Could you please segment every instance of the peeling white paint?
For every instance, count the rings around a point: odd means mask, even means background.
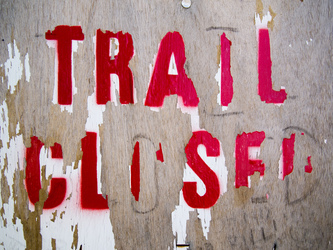
[[[3,209],[3,214],[0,218],[0,234],[2,237],[3,249],[15,249],[19,247],[24,248],[26,244],[23,232],[23,226],[20,219],[14,216],[14,177],[19,178],[17,171],[23,170],[25,148],[24,147],[22,135],[19,135],[20,127],[19,122],[16,127],[16,134],[13,138],[9,139],[9,126],[8,107],[5,99],[0,107],[0,138],[2,145],[0,149],[0,175],[7,180],[9,191],[9,196],[8,203],[3,203],[2,199],[0,199],[0,205]],[[14,45],[8,44],[9,59],[5,63],[5,74],[7,77],[8,85],[8,89],[12,95],[16,88],[18,81],[22,79],[23,67],[20,57],[20,53],[14,39]],[[5,158],[7,161],[7,168],[5,169]],[[14,223],[13,218],[17,218]],[[0,189],[0,193],[4,191]]]
[[[23,65],[20,58],[21,55],[18,48],[15,39],[14,41],[13,48],[11,43],[7,44],[8,48],[9,59],[4,63],[5,69],[5,74],[8,78],[8,90],[9,88],[11,94],[13,94],[15,90],[19,80],[21,80],[23,71]]]
[[[16,217],[16,223],[13,222],[13,218],[15,218],[14,211],[14,193],[13,186],[14,182],[13,178],[14,178],[16,172],[23,168],[24,152],[25,152],[23,143],[23,139],[22,135],[17,135],[10,139],[9,138],[9,132],[8,127],[9,123],[8,112],[8,108],[5,100],[0,107],[0,138],[2,142],[2,147],[0,150],[0,164],[1,170],[0,174],[4,170],[2,177],[6,178],[9,188],[10,193],[8,203],[2,203],[2,199],[0,199],[0,207],[2,207],[4,213],[2,217],[0,215],[0,230],[1,240],[3,243],[3,249],[10,249],[25,248],[26,243],[24,238],[23,231],[23,226],[20,219]],[[5,163],[6,158],[8,164],[6,169],[4,171]],[[0,192],[4,191],[0,189]],[[5,227],[5,221],[7,222]]]
[[[41,216],[41,230],[43,249],[51,249],[51,240],[52,238],[56,240],[57,249],[71,249],[75,227],[77,224],[78,230],[78,250],[82,244],[82,246],[88,249],[114,249],[115,244],[110,217],[110,210],[83,210],[80,206],[80,174],[81,162],[80,160],[78,169],[74,169],[74,162],[71,166],[67,166],[66,174],[62,177],[66,177],[68,190],[65,201],[59,206],[54,209],[43,210],[43,214]],[[57,211],[55,219],[53,213]],[[61,217],[59,216],[63,213]]]
[[[208,241],[208,235],[210,224],[211,218],[211,214],[210,209],[195,209],[188,206],[184,199],[183,193],[181,189],[179,197],[179,204],[176,208],[172,214],[172,227],[173,233],[176,238],[175,244],[174,248],[176,249],[178,244],[186,244],[186,228],[187,220],[189,220],[189,213],[196,210],[202,226],[204,236]],[[219,180],[220,186],[220,195],[223,195],[227,190],[227,178],[228,172],[225,163],[225,158],[222,150],[221,141],[220,144],[220,156],[216,157],[208,157],[206,151],[205,145],[199,145],[197,150],[199,155],[203,160],[216,174]],[[197,191],[200,196],[204,195],[206,191],[205,185],[202,181],[186,163],[185,166],[183,178],[183,181],[193,181],[197,182]]]
[[[115,245],[114,237],[110,220],[110,210],[83,210],[80,205],[81,204],[80,177],[81,161],[79,161],[79,168],[74,170],[74,163],[66,167],[65,173],[62,172],[63,159],[51,159],[50,150],[42,146],[40,157],[40,166],[46,165],[46,179],[50,176],[55,177],[65,178],[67,186],[65,200],[57,207],[53,209],[44,209],[40,217],[40,233],[42,236],[42,243],[43,249],[52,249],[52,239],[56,240],[57,249],[71,249],[75,226],[78,225],[78,249],[81,245],[89,249],[95,248],[98,249],[114,249]],[[0,107],[0,137],[2,144],[2,148],[0,148],[0,165],[1,169],[0,176],[3,173],[8,183],[10,195],[7,203],[3,204],[0,198],[0,206],[4,211],[3,216],[0,216],[0,231],[2,247],[5,249],[25,249],[26,243],[23,232],[23,226],[21,220],[14,215],[14,182],[13,178],[17,171],[24,170],[24,162],[25,148],[23,142],[23,136],[19,135],[20,127],[18,122],[16,129],[16,136],[9,140],[9,123],[7,102],[5,100]],[[22,77],[23,68],[15,41],[14,42],[14,50],[15,56],[13,57],[11,53],[11,44],[8,45],[10,58],[5,64],[8,81],[8,88],[13,94],[17,83]],[[92,96],[88,97],[88,111],[89,115],[87,120],[86,127],[87,131],[98,132],[99,125],[103,123],[103,119],[102,114],[106,106],[98,106],[96,103],[95,92]],[[25,73],[26,81],[30,80],[29,54],[25,55]],[[99,173],[101,168],[100,139],[98,135],[98,159]],[[30,202],[29,207],[30,211],[34,211],[36,207]],[[5,170],[5,159],[7,159],[8,166]],[[14,225],[13,218],[17,219]],[[52,215],[57,210],[56,216]]]
[[[216,75],[215,76],[215,80],[217,81],[219,89],[219,92],[217,96],[217,102],[219,106],[222,106],[222,110],[223,111],[227,111],[228,107],[227,106],[223,106],[222,105],[221,102],[221,58],[220,56],[220,61],[218,71]]]
[[[30,82],[31,73],[30,72],[29,56],[28,52],[25,56],[24,66],[25,70],[25,78],[27,82]]]
[[[65,177],[67,181],[67,192],[65,201],[61,205],[54,209],[48,210],[44,210],[41,221],[42,227],[41,233],[43,236],[43,246],[51,250],[51,238],[55,239],[57,248],[62,249],[71,249],[75,227],[77,224],[78,230],[78,249],[81,245],[85,248],[92,249],[115,249],[115,243],[110,216],[110,210],[86,210],[81,208],[81,198],[80,177],[81,162],[80,160],[78,169],[74,169],[74,162],[71,166],[67,166],[65,176],[60,173],[52,173],[52,176]],[[101,159],[100,146],[99,127],[103,122],[103,113],[105,110],[105,105],[97,105],[95,91],[88,99],[88,116],[85,128],[86,131],[97,133],[97,173],[98,193],[101,193]],[[50,221],[54,217],[52,213],[57,209],[57,215],[55,221]],[[61,220],[60,214],[65,211]],[[48,161],[47,164],[52,164],[52,161]]]
[[[266,15],[263,16],[262,21],[259,14],[257,13],[255,13],[255,22],[256,28],[257,40],[258,38],[259,29],[267,29],[268,22],[272,21],[272,17],[269,11],[268,11]]]
[[[88,112],[88,116],[85,127],[85,131],[93,132],[97,133],[97,173],[98,193],[101,194],[101,171],[102,166],[101,165],[101,159],[102,157],[100,151],[100,145],[99,126],[104,123],[103,122],[103,113],[105,110],[105,105],[98,105],[96,100],[96,96],[95,92],[90,96],[89,96],[87,100],[88,106],[87,108]]]
[[[96,96],[95,91],[92,95],[87,98],[87,103],[88,117],[85,126],[85,130],[88,131],[98,133],[99,131],[99,124],[100,126],[103,122],[103,113],[105,110],[105,105],[98,105],[96,100]]]
[[[278,178],[282,180],[283,180],[283,149],[281,145],[280,149],[281,155],[279,161],[279,174]]]
[[[198,131],[202,129],[200,129],[200,124],[199,120],[200,118],[198,112],[198,107],[186,107],[183,103],[182,97],[180,97],[178,96],[177,108],[180,109],[183,114],[189,114],[191,117],[191,122],[192,132]]]

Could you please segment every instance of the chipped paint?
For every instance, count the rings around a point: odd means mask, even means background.
[[[176,238],[176,241],[174,246],[175,250],[177,244],[186,244],[186,240],[187,234],[186,232],[187,228],[186,226],[189,219],[189,213],[196,210],[199,219],[200,219],[204,237],[208,240],[208,234],[210,225],[211,217],[211,213],[210,208],[206,209],[195,209],[189,206],[184,199],[183,190],[181,190],[179,196],[179,204],[172,213],[172,227],[173,233]],[[203,145],[199,145],[197,149],[198,153],[201,158],[214,172],[217,175],[220,186],[220,195],[222,196],[227,190],[227,179],[228,173],[227,168],[225,164],[225,158],[222,149],[222,145],[219,141],[220,149],[220,155],[217,157],[207,157],[206,147]],[[189,166],[186,162],[184,171],[183,180],[185,182],[197,182],[197,193],[201,196],[205,194],[206,188],[203,182],[195,173]]]
[[[215,80],[216,80],[218,84],[219,90],[220,91],[217,96],[217,102],[221,107],[222,105],[222,111],[226,111],[228,108],[228,104],[230,104],[232,100],[233,96],[233,79],[231,74],[230,53],[232,43],[231,42],[226,36],[224,32],[221,36],[221,43],[219,47],[220,49],[218,54],[220,55],[219,62],[219,66],[217,74],[215,76]]]
[[[272,67],[270,41],[268,28],[267,27],[269,22],[273,20],[273,18],[268,10],[267,14],[261,17],[258,13],[255,13],[255,19],[258,47],[258,93],[260,97],[261,101],[268,103],[272,103],[278,106],[281,106],[287,98],[287,94],[283,86],[278,92],[273,89],[272,75]]]
[[[23,168],[23,160],[24,152],[23,139],[22,135],[17,135],[10,139],[9,136],[9,125],[8,110],[6,102],[5,100],[0,107],[0,138],[3,144],[0,150],[1,182],[1,200],[0,205],[1,209],[0,228],[0,234],[2,235],[3,245],[5,249],[13,249],[19,246],[23,247],[27,245],[25,239],[23,223],[15,211],[15,207],[17,206],[15,188],[15,177],[20,168]]]
[[[53,97],[52,102],[54,105],[58,104],[58,67],[59,61],[58,57],[59,57],[57,50],[58,42],[55,40],[46,40],[46,42],[49,48],[51,48],[55,49],[55,54],[56,52],[55,59],[55,65],[54,70],[55,74],[54,83]],[[74,67],[74,51],[75,53],[78,51],[79,43],[81,44],[84,42],[80,41],[72,40],[71,64],[71,68],[72,86],[72,96],[73,96],[78,93],[77,92],[77,87],[75,86]],[[70,105],[59,105],[62,113],[65,110],[70,113],[73,113],[73,103]]]
[[[259,29],[267,29],[268,24],[271,20],[272,22],[272,17],[270,11],[268,11],[266,15],[262,15],[262,17],[259,13],[255,13],[255,22],[256,28],[257,40],[259,36]]]
[[[30,82],[31,73],[30,72],[29,56],[28,52],[25,56],[24,64],[25,72],[25,78],[27,82]]]
[[[105,105],[98,105],[96,101],[96,96],[95,92],[90,96],[89,96],[87,101],[88,103],[88,108],[87,106],[88,113],[88,117],[86,122],[85,129],[86,131],[93,132],[97,133],[97,172],[98,182],[97,180],[98,186],[98,193],[101,194],[101,184],[100,180],[101,174],[101,160],[100,145],[99,126],[104,123],[103,122],[103,113],[105,110]]]
[[[113,249],[115,244],[112,229],[109,210],[103,211],[82,211],[78,205],[80,201],[80,168],[81,164],[80,155],[77,162],[65,167],[66,171],[62,172],[63,161],[58,159],[51,159],[49,150],[43,146],[39,159],[42,169],[42,189],[40,193],[40,201],[34,205],[29,202],[24,180],[24,159],[25,149],[19,123],[13,124],[17,120],[10,121],[8,105],[13,105],[11,101],[16,94],[19,81],[22,77],[23,69],[18,49],[14,40],[14,57],[11,53],[11,44],[8,45],[10,58],[5,64],[9,84],[7,98],[0,107],[0,139],[2,146],[0,150],[1,175],[0,232],[3,237],[2,246],[6,249],[22,248],[33,249],[51,249],[70,249],[73,240],[71,226],[76,224],[76,232],[74,242],[77,249],[82,245],[91,248],[96,247],[100,249]],[[47,197],[51,177],[63,177],[67,179],[68,189],[65,201],[55,209],[43,210],[43,204]],[[103,123],[102,113],[106,107],[98,107],[101,112],[96,112],[96,105],[87,107],[90,111],[86,125],[86,129],[99,131],[99,125]],[[30,81],[30,74],[29,55],[26,53],[24,66],[26,81]],[[94,233],[98,235],[97,243]],[[74,169],[75,164],[79,167]],[[91,228],[92,224],[97,225]]]
[[[10,43],[7,45],[8,49],[9,59],[4,63],[5,69],[5,74],[8,78],[8,88],[11,94],[13,94],[19,81],[22,77],[23,70],[23,66],[20,57],[21,55],[18,48],[15,39],[12,47],[12,44]]]
[[[271,19],[267,24],[267,28],[271,29],[273,32],[274,24],[274,19],[277,14],[272,10],[271,6],[269,6],[269,11],[272,17]]]

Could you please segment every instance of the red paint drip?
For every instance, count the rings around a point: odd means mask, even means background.
[[[31,147],[26,149],[26,160],[27,164],[26,169],[26,179],[25,179],[29,200],[34,204],[39,201],[39,192],[41,188],[40,174],[40,166],[39,157],[41,149],[44,144],[35,136],[31,138]],[[54,208],[61,204],[65,197],[66,193],[66,178],[52,178],[50,184],[50,191],[47,199],[44,203],[43,208],[48,209]],[[51,157],[54,158],[63,158],[59,156],[62,156],[61,145],[56,143],[55,146],[51,147]],[[55,157],[52,152],[57,152]]]
[[[185,72],[184,66],[186,58],[185,55],[185,48],[182,36],[177,32],[170,33],[169,31],[161,41],[156,60],[152,76],[150,82],[145,102],[145,105],[151,107],[163,107],[164,97],[176,94],[183,99],[182,100],[185,107],[197,107],[199,102],[196,91],[190,78],[188,78]],[[168,73],[170,60],[173,53],[177,69],[177,75],[169,75]]]
[[[283,163],[282,174],[282,178],[284,181],[285,176],[289,175],[293,170],[294,149],[295,135],[296,134],[292,134],[290,138],[284,138],[282,144],[282,157]]]
[[[236,142],[236,154],[235,152],[236,160],[236,170],[235,185],[237,189],[241,186],[245,186],[248,187],[248,176],[253,175],[255,171],[260,172],[260,176],[264,175],[265,168],[265,164],[262,164],[262,160],[257,160],[249,159],[249,155],[248,151],[249,147],[259,147],[265,138],[265,133],[256,131],[251,133],[246,134],[245,131],[242,135],[237,135]]]
[[[305,172],[310,173],[312,172],[313,168],[311,164],[311,156],[308,156],[307,161],[308,159],[308,165],[305,166]]]
[[[206,193],[201,197],[197,192],[197,182],[184,182],[183,191],[184,199],[189,206],[193,208],[208,208],[213,206],[217,201],[219,197],[220,193],[219,181],[216,175],[206,163],[202,160],[197,151],[198,145],[203,144],[206,148],[207,156],[216,157],[220,155],[220,148],[219,141],[206,131],[196,131],[191,138],[185,149],[187,159],[187,163],[189,166],[198,176],[204,183],[206,188]]]
[[[125,104],[134,103],[133,88],[133,75],[131,70],[129,67],[129,62],[134,54],[134,50],[132,36],[128,33],[123,34],[122,32],[115,33],[108,31],[104,33],[99,29],[96,36],[96,78],[97,104],[105,105],[104,104],[111,100],[111,91],[110,74],[117,74],[119,81],[119,99],[121,104]],[[118,39],[119,45],[119,52],[112,61],[110,57],[110,38],[114,38]]]
[[[221,105],[224,106],[228,106],[229,103],[231,103],[233,96],[233,77],[232,79],[230,68],[231,68],[230,61],[230,48],[232,44],[230,40],[227,39],[225,33],[221,36]]]
[[[132,160],[131,171],[131,191],[136,201],[139,201],[140,185],[140,151],[139,142],[137,141],[134,147],[134,151]]]
[[[81,140],[82,150],[83,151],[81,173],[81,205],[83,209],[108,209],[108,205],[107,200],[102,195],[98,193],[97,186],[98,188],[97,177],[97,133],[91,132],[86,132],[86,136]]]
[[[80,26],[68,26],[62,25],[57,27],[51,32],[50,30],[45,33],[45,38],[48,40],[56,40],[57,42],[58,71],[57,73],[58,75],[58,103],[61,105],[72,105],[72,63],[71,59],[72,53],[72,40],[84,40],[84,35]]]
[[[272,65],[271,57],[270,52],[270,42],[268,29],[259,29],[259,33],[258,56],[258,76],[259,80],[258,89],[258,93],[262,101],[269,103],[279,104],[283,103],[287,96],[287,95],[284,89],[279,90],[281,91],[276,91],[272,89],[271,69]]]
[[[160,150],[156,151],[156,155],[157,159],[158,160],[162,162],[164,162],[164,159],[162,150],[161,143],[159,143],[159,149]]]

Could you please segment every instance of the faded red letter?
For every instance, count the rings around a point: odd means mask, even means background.
[[[40,173],[40,163],[39,158],[41,149],[44,144],[35,136],[31,138],[31,147],[26,149],[26,163],[27,161],[26,170],[26,177],[25,181],[29,199],[34,204],[39,201],[39,192],[41,188]],[[44,203],[43,208],[46,209],[50,209],[55,207],[61,204],[65,197],[66,193],[66,178],[52,178],[50,185],[50,191],[47,199]],[[62,155],[61,144],[56,143],[51,147],[51,157],[55,159],[55,158],[62,159]]]
[[[292,173],[294,167],[293,163],[294,157],[295,151],[294,153],[295,134],[293,133],[290,138],[284,138],[282,144],[282,153],[281,158],[279,164],[279,178],[283,180],[284,180],[286,176]],[[307,161],[308,159],[308,165],[305,166],[305,172],[310,173],[312,172],[311,157],[312,156],[308,156]],[[301,134],[304,135],[304,133]]]
[[[134,150],[132,161],[131,170],[131,191],[137,202],[139,200],[140,186],[140,148],[138,140],[135,145]]]
[[[248,134],[244,133],[240,135],[237,135],[236,142],[236,148],[235,152],[236,162],[236,170],[235,185],[237,189],[241,186],[248,186],[248,177],[254,174],[255,170],[256,171],[260,172],[260,176],[264,176],[265,166],[263,163],[262,165],[262,160],[259,160],[255,157],[249,155],[249,151],[252,148],[259,148],[261,144],[265,138],[265,133],[256,131]]]
[[[161,143],[159,143],[159,149],[160,150],[156,151],[156,156],[157,160],[161,161],[163,164],[164,160],[163,153]]]
[[[233,77],[232,79],[230,68],[231,68],[230,61],[230,48],[232,44],[226,37],[225,32],[221,37],[221,86],[220,92],[221,90],[221,97],[220,101],[222,106],[228,106],[229,103],[231,103],[233,96]]]
[[[62,25],[57,27],[51,32],[50,30],[45,33],[45,38],[48,40],[56,40],[57,42],[58,71],[56,74],[58,74],[58,103],[61,105],[72,105],[72,59],[71,61],[72,53],[72,40],[84,40],[84,35],[80,26],[68,26]]]
[[[283,180],[284,180],[285,176],[289,175],[293,170],[294,149],[295,135],[296,134],[292,134],[290,138],[284,138],[282,144],[282,154],[280,162],[279,178]]]
[[[169,96],[175,94],[182,98],[183,106],[190,107],[196,107],[199,102],[196,91],[190,78],[188,78],[185,72],[184,65],[186,60],[184,43],[181,35],[177,32],[169,32],[162,40],[160,44],[152,76],[150,82],[145,102],[145,105],[151,107],[162,107],[165,96]]]
[[[203,182],[206,188],[206,193],[201,197],[197,192],[197,182],[184,182],[183,191],[184,199],[189,206],[193,208],[208,208],[213,206],[217,201],[219,197],[220,193],[220,189],[218,177],[216,176],[215,172],[211,170],[209,166],[202,160],[197,151],[199,145],[202,144],[206,147],[207,156],[216,157],[220,155],[220,148],[219,141],[206,131],[196,131],[191,138],[185,149],[187,159],[187,163],[189,166],[197,175]]]
[[[134,54],[134,50],[132,36],[128,33],[123,34],[122,32],[115,33],[108,31],[104,33],[99,29],[96,36],[96,78],[97,104],[105,105],[104,104],[111,100],[111,91],[110,74],[117,74],[119,81],[119,99],[121,104],[125,104],[134,103],[133,77],[131,69],[129,67],[129,62]],[[110,40],[115,37],[118,41],[118,53],[112,60],[110,53]]]
[[[81,202],[82,208],[87,209],[108,209],[108,205],[107,200],[100,194],[98,194],[97,171],[97,134],[93,132],[86,132],[86,136],[81,141],[83,154],[82,158],[81,181]]]
[[[259,42],[258,47],[258,77],[259,81],[258,88],[258,93],[262,101],[269,103],[279,104],[283,103],[287,96],[287,95],[284,89],[279,90],[281,91],[276,91],[272,89],[271,69],[272,65],[271,57],[270,52],[270,42],[268,29],[259,29],[258,34],[259,38],[258,39]]]
[[[309,164],[305,166],[305,172],[310,173],[312,172],[313,168],[311,162],[311,156],[309,156],[307,157],[308,163]]]

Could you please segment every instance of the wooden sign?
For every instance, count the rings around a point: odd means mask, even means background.
[[[1,57],[0,158],[1,166],[0,249],[271,249],[330,249],[332,239],[331,200],[332,93],[331,89],[332,73],[332,4],[330,0],[313,1],[192,1],[113,1],[51,2],[8,2],[1,4]]]

